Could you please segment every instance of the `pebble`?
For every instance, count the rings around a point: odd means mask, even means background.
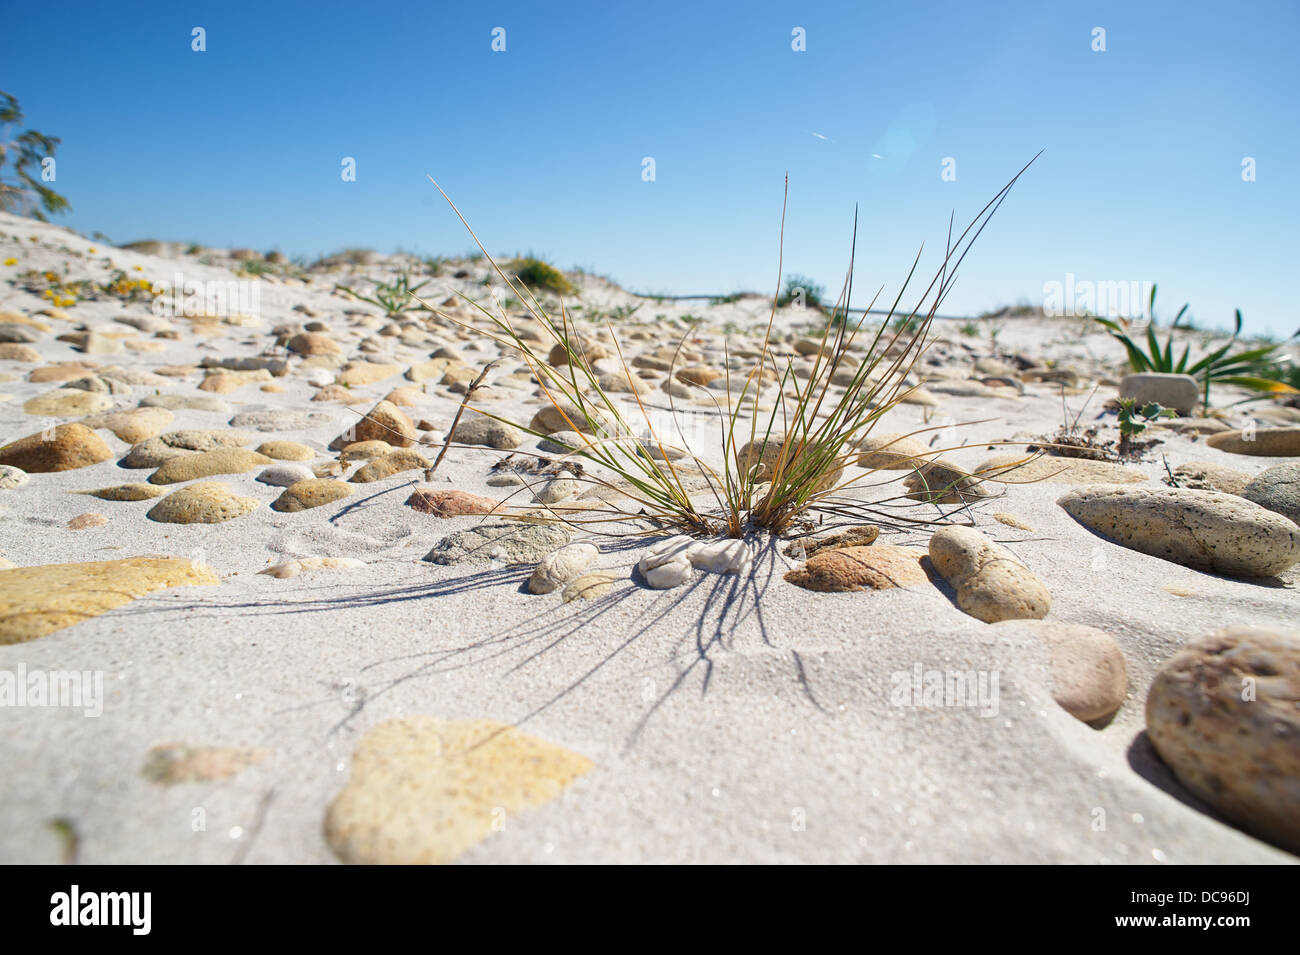
[[[27,483],[30,479],[29,475],[21,469],[10,465],[0,465],[0,489],[13,489],[21,486]]]
[[[1181,783],[1197,797],[1244,828],[1294,853],[1300,853],[1300,709],[1300,633],[1234,625],[1188,643],[1161,666],[1151,683],[1146,700],[1146,729],[1154,748]]]
[[[1043,454],[1034,455],[1020,454],[1006,454],[992,457],[982,462],[975,470],[980,476],[1006,484],[1039,483],[1058,483],[1075,485],[1105,483],[1141,483],[1148,480],[1147,474],[1141,470],[1109,462]]]
[[[120,440],[133,445],[158,435],[174,420],[174,415],[170,410],[158,407],[143,407],[93,416],[83,419],[80,423],[90,428],[97,429],[103,428],[109,430]]]
[[[1118,710],[1126,698],[1128,682],[1125,658],[1117,641],[1105,631],[1088,626],[1036,619],[1003,620],[992,625],[998,632],[1029,633],[1048,648],[1052,695],[1057,704],[1081,721],[1092,722],[1106,718]]]
[[[454,443],[489,447],[500,450],[509,450],[517,448],[523,443],[525,433],[512,425],[484,416],[472,416],[468,412],[457,425],[454,437]]]
[[[262,575],[267,575],[280,579],[292,578],[303,573],[329,569],[353,569],[366,566],[365,562],[354,558],[318,557],[304,557],[281,563],[257,572]]]
[[[69,417],[90,415],[106,411],[114,407],[114,401],[107,395],[74,388],[60,388],[28,400],[23,406],[24,412],[31,415],[46,415],[56,417]]]
[[[272,509],[278,512],[293,513],[329,504],[348,496],[354,492],[348,483],[327,478],[314,477],[302,480],[288,486],[285,490],[271,505]]]
[[[406,499],[405,504],[417,511],[443,518],[471,515],[480,515],[502,510],[502,504],[497,500],[458,490],[417,489]]]
[[[698,543],[692,538],[682,534],[662,541],[651,547],[646,555],[639,560],[637,568],[648,586],[654,589],[671,589],[682,584],[691,576],[692,568],[689,552]]]
[[[104,515],[92,512],[88,512],[74,517],[67,522],[65,526],[72,530],[80,530],[103,525],[109,521]]]
[[[894,432],[877,435],[867,435],[857,442],[856,448],[860,453],[855,463],[860,467],[881,470],[914,470],[919,464],[929,459],[933,453],[920,439],[903,434]]]
[[[274,440],[263,443],[256,448],[256,452],[276,460],[294,461],[298,462],[314,460],[316,452],[310,447],[299,442],[290,440]]]
[[[1092,485],[1070,491],[1056,502],[1081,524],[1127,548],[1197,569],[1243,577],[1269,577],[1283,572],[1300,560],[1300,529],[1291,521],[1241,497],[1214,491],[1166,488],[1138,488],[1116,485]]]
[[[1154,402],[1166,408],[1174,409],[1182,416],[1189,416],[1201,398],[1201,387],[1192,375],[1147,372],[1127,375],[1121,381],[1119,392],[1120,399],[1134,399],[1136,407],[1140,408],[1149,402]]]
[[[90,429],[80,424],[70,423],[56,426],[51,433],[45,431],[26,436],[0,448],[0,465],[8,465],[29,473],[44,473],[80,469],[111,459],[114,455],[109,446]]]
[[[578,577],[570,581],[564,588],[561,595],[563,603],[567,603],[577,600],[594,600],[606,595],[619,578],[615,574],[605,571],[596,571]]]
[[[1241,492],[1242,497],[1269,510],[1284,516],[1300,525],[1300,462],[1289,462],[1270,467],[1255,477]]]
[[[443,864],[452,862],[499,827],[498,820],[517,820],[529,807],[549,802],[594,766],[591,759],[507,724],[486,720],[444,720],[426,716],[408,716],[386,722],[367,731],[354,749],[348,781],[326,811],[323,835],[341,862],[356,864]]]
[[[907,496],[912,499],[942,504],[961,504],[984,498],[992,497],[996,494],[984,481],[948,459],[938,458],[919,467],[903,481],[908,492]]]
[[[275,464],[262,470],[257,476],[256,480],[261,483],[279,487],[288,487],[300,481],[314,479],[314,473],[308,468],[300,464]]]
[[[42,565],[9,569],[0,574],[0,646],[29,641],[124,605],[152,591],[184,585],[214,585],[220,582],[210,568],[186,559],[171,557],[136,557],[122,560]]]
[[[970,615],[989,623],[1005,620],[1045,617],[1051,608],[1051,596],[1045,585],[1007,549],[976,530],[961,526],[948,526],[932,535],[929,545],[929,556],[935,568],[955,590],[958,607]]]
[[[186,486],[165,496],[146,513],[149,518],[157,522],[182,524],[201,523],[208,524],[221,523],[248,514],[260,505],[259,500],[233,495],[225,484],[218,482],[201,482]]]
[[[166,488],[144,483],[129,483],[92,490],[75,492],[110,501],[138,501],[158,498],[168,493]]]
[[[786,581],[811,591],[835,593],[907,587],[928,582],[929,578],[921,562],[925,555],[921,549],[884,544],[875,544],[870,546],[831,547],[816,553],[803,564],[783,575]]]
[[[219,448],[215,450],[188,454],[164,462],[148,479],[149,483],[160,485],[181,483],[201,478],[227,474],[238,474],[247,472],[260,465],[271,463],[271,458],[243,448]]]
[[[534,502],[549,505],[570,499],[583,491],[585,487],[584,483],[572,478],[560,476],[551,479],[545,483],[535,495]]]
[[[413,421],[395,405],[385,400],[379,402],[351,427],[331,443],[331,449],[336,450],[350,444],[372,440],[380,440],[395,448],[411,448],[418,442],[418,433]]]
[[[1180,464],[1172,469],[1172,477],[1177,482],[1177,486],[1190,489],[1213,490],[1240,495],[1250,481],[1252,476],[1223,465],[1208,463]],[[1166,477],[1165,482],[1170,483]]]
[[[453,565],[464,563],[479,564],[497,561],[513,564],[535,564],[551,551],[569,542],[570,533],[559,524],[540,524],[503,521],[482,523],[444,538],[423,558],[435,564]]]
[[[336,420],[333,416],[322,412],[313,412],[290,409],[248,411],[239,413],[230,419],[229,425],[234,428],[248,428],[262,432],[296,431],[305,430],[332,423]],[[243,443],[251,443],[251,439]]]
[[[431,462],[418,451],[410,449],[400,449],[373,458],[350,476],[349,481],[353,483],[367,483],[384,479],[408,470],[429,468]]]
[[[1211,435],[1206,441],[1207,446],[1226,452],[1246,455],[1286,457],[1300,456],[1300,427],[1259,428],[1252,432],[1232,431]]]
[[[222,399],[207,395],[189,395],[163,394],[147,396],[139,402],[139,407],[158,407],[170,410],[195,410],[223,414],[229,414],[232,410],[230,404]]]
[[[562,546],[544,556],[534,569],[529,580],[529,591],[534,594],[544,594],[553,592],[577,577],[595,560],[599,553],[597,547],[589,543],[576,542]]]

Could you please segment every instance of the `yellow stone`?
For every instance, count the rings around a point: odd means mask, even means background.
[[[214,585],[220,582],[210,568],[187,559],[170,557],[158,558],[137,557],[121,560],[32,566],[0,571],[0,645],[15,644],[35,639],[128,603],[152,591],[184,585]]]
[[[343,862],[362,864],[442,864],[450,862],[491,834],[502,810],[509,816],[553,799],[594,765],[589,758],[502,723],[486,720],[442,720],[424,715],[390,720],[367,732],[354,750],[349,781],[327,811],[324,829],[329,844]]]

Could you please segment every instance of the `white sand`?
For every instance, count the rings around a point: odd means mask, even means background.
[[[1114,635],[1128,659],[1129,699],[1103,729],[1077,722],[1050,699],[1045,652],[1034,642],[1001,636],[960,611],[939,587],[852,594],[810,594],[780,579],[793,562],[769,549],[746,580],[697,573],[687,588],[655,593],[625,578],[601,601],[570,603],[525,592],[529,568],[440,567],[420,560],[435,542],[479,518],[437,519],[402,506],[418,471],[359,486],[349,500],[293,515],[260,510],[222,525],[165,525],[144,518],[152,502],[111,502],[65,492],[148,479],[111,461],[76,471],[39,475],[0,496],[0,553],[19,566],[157,554],[200,557],[222,576],[221,586],[168,590],[28,643],[0,647],[0,668],[103,670],[107,698],[98,720],[69,709],[0,709],[0,861],[55,862],[60,846],[46,822],[60,816],[76,822],[82,862],[335,862],[321,832],[324,809],[346,780],[352,746],[367,728],[402,714],[502,720],[591,757],[596,767],[552,802],[529,811],[461,857],[464,862],[823,862],[1258,863],[1296,860],[1216,819],[1176,784],[1142,737],[1145,690],[1156,667],[1184,642],[1233,622],[1294,627],[1300,613],[1294,568],[1280,587],[1211,576],[1112,545],[1086,532],[1054,504],[1064,484],[1016,485],[977,512],[980,528],[1008,545],[1052,590],[1051,619],[1097,626]],[[62,323],[33,346],[45,357],[145,369],[262,352],[272,325],[305,319],[290,308],[307,303],[349,350],[368,330],[350,329],[327,276],[310,287],[263,283],[261,328],[235,329],[213,342],[187,334],[158,353],[82,356],[53,336],[76,326]],[[73,263],[73,275],[93,274],[78,253],[92,246],[150,280],[171,279],[174,261],[114,250],[54,228],[0,215],[0,260],[17,254],[21,268]],[[1030,385],[1021,400],[943,397],[939,420],[997,419],[958,433],[969,443],[1054,430],[1062,416],[1054,386]],[[149,748],[175,739],[194,744],[269,747],[269,758],[224,781],[160,787],[139,774]],[[999,712],[891,705],[891,673],[922,668],[998,672]],[[224,397],[236,412],[264,407],[326,411],[332,420],[314,429],[257,436],[300,440],[322,451],[355,413],[308,399],[315,390],[293,372],[278,395],[247,386]],[[1059,358],[1119,356],[1107,338],[1050,323],[1009,321],[999,345]],[[25,381],[31,366],[1,361],[0,444],[40,429],[44,421],[22,413],[22,402],[56,386]],[[484,481],[501,451],[455,449],[431,485],[504,498]],[[711,327],[765,321],[766,304],[753,298],[728,306],[645,302],[628,327],[657,315],[706,314]],[[1225,454],[1170,433],[1161,449],[1172,464],[1208,460],[1254,474],[1275,461]],[[256,572],[296,556],[357,557],[368,566],[277,580]],[[645,544],[604,539],[596,566],[629,572]],[[105,326],[125,310],[113,303],[84,303],[67,310],[76,321]],[[255,482],[256,472],[213,478],[268,504],[281,491]],[[407,413],[449,423],[456,402],[431,384],[428,403]],[[167,430],[224,427],[230,415],[180,410]],[[0,309],[32,314],[40,305],[34,297],[0,283]],[[398,376],[360,389],[359,413],[405,381]],[[921,426],[919,407],[892,411],[887,431]],[[88,510],[106,515],[107,525],[73,532],[65,522]],[[1002,449],[978,444],[950,456],[969,467]],[[884,530],[881,540],[925,547],[926,532]],[[1034,528],[1032,534],[993,522],[992,511],[1009,511]],[[635,301],[593,282],[586,301]],[[429,355],[389,340],[403,368]],[[115,404],[132,408],[150,390],[137,386]],[[198,374],[164,390],[197,394]],[[227,275],[184,260],[187,276]],[[947,325],[938,334],[986,348]],[[1138,465],[1158,484],[1160,458]],[[474,279],[433,284],[482,291]],[[1100,388],[1085,421],[1114,390]],[[536,406],[514,403],[524,422]],[[100,430],[116,452],[128,446]],[[199,808],[207,829],[192,831]]]

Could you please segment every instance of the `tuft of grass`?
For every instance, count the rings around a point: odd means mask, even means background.
[[[1134,340],[1128,333],[1131,322],[1098,317],[1093,320],[1107,329],[1109,334],[1124,346],[1130,368],[1135,372],[1189,374],[1202,384],[1204,406],[1209,407],[1210,388],[1213,383],[1231,384],[1267,395],[1300,393],[1284,382],[1277,352],[1281,342],[1232,352],[1242,329],[1243,319],[1240,309],[1235,310],[1235,327],[1228,343],[1208,353],[1195,362],[1190,362],[1191,345],[1187,343],[1179,357],[1174,358],[1174,335],[1179,328],[1189,328],[1183,321],[1190,306],[1185,303],[1171,323],[1163,348],[1156,334],[1155,302],[1157,286],[1153,284],[1149,302],[1149,317],[1144,344]]]
[[[425,305],[445,319],[490,339],[524,360],[552,408],[582,440],[566,457],[580,457],[593,464],[586,478],[615,492],[605,498],[604,513],[591,518],[560,517],[570,523],[648,522],[648,532],[669,528],[691,533],[742,537],[755,532],[782,534],[824,515],[860,517],[871,509],[842,493],[865,475],[844,479],[845,467],[858,458],[857,444],[910,390],[905,381],[926,348],[926,334],[969,249],[1029,164],[1008,182],[953,241],[951,220],[943,261],[910,310],[900,306],[920,264],[920,251],[889,310],[887,320],[870,332],[844,320],[827,322],[808,377],[796,376],[793,358],[778,359],[773,346],[773,328],[781,297],[778,289],[757,356],[746,366],[726,361],[726,405],[714,396],[722,461],[720,470],[689,445],[671,393],[671,420],[658,423],[634,388],[625,398],[603,386],[585,353],[589,339],[577,332],[561,297],[557,315],[547,311],[518,275],[494,261],[448,195],[434,183],[502,280],[518,295],[544,340],[525,339],[508,315],[461,296],[490,321],[487,330]],[[833,312],[846,316],[851,300],[857,225],[856,211],[848,271]],[[634,378],[611,324],[606,325],[629,386]],[[543,430],[475,409],[540,438]],[[864,351],[854,347],[859,333],[871,338]],[[780,246],[783,259],[785,212],[783,205]],[[831,392],[833,378],[842,383],[842,391]],[[679,355],[690,330],[678,344]]]
[[[561,295],[577,295],[577,290],[561,271],[543,260],[532,256],[517,258],[506,265],[506,271],[524,286],[535,292],[546,291]],[[483,250],[484,254],[495,268],[496,262]]]

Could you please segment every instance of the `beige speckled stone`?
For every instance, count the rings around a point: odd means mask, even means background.
[[[1123,652],[1114,638],[1104,631],[1089,626],[1034,619],[1000,621],[993,625],[1000,630],[1029,633],[1042,642],[1049,651],[1052,696],[1061,707],[1080,720],[1087,722],[1105,718],[1115,712],[1124,702],[1127,692],[1127,670]]]
[[[1051,596],[1045,585],[1008,550],[972,528],[950,525],[932,535],[929,545],[930,558],[936,569],[955,589],[957,604],[963,611],[985,622],[1045,617],[1051,606]]]
[[[1154,748],[1178,778],[1192,793],[1244,828],[1291,851],[1300,854],[1300,706],[1300,633],[1284,633],[1235,625],[1189,643],[1161,666],[1150,686],[1146,704],[1147,730]]]
[[[324,827],[327,842],[343,862],[365,864],[447,864],[492,833],[496,821],[501,823],[531,807],[550,801],[593,766],[590,759],[508,725],[486,720],[442,720],[422,715],[391,720],[367,732],[353,752],[350,779],[326,812]]]
[[[123,605],[154,590],[184,585],[214,585],[220,582],[210,568],[185,559],[171,557],[155,558],[136,557],[122,560],[44,565],[0,571],[0,644],[12,644],[32,640]]]
[[[1102,483],[1116,484],[1127,483],[1140,483],[1148,480],[1147,474],[1138,469],[1108,462],[1050,455],[1028,455],[1009,454],[995,456],[982,462],[976,470],[980,476],[1003,483],[1011,484],[1044,482],[1076,485]]]
[[[266,456],[243,448],[221,448],[215,450],[183,455],[164,462],[149,478],[149,483],[161,485],[178,483],[216,475],[244,473],[260,465],[268,464],[273,460]]]
[[[91,430],[80,424],[71,423],[57,426],[49,432],[44,431],[27,436],[0,448],[0,464],[16,467],[28,473],[43,473],[79,469],[111,459],[114,454],[106,443]]]
[[[1095,485],[1072,490],[1057,501],[1069,514],[1086,527],[1130,549],[1201,570],[1246,577],[1260,577],[1278,575],[1300,560],[1300,527],[1286,518],[1237,496],[1214,491],[1166,488],[1136,488],[1118,485]]]
[[[165,523],[219,523],[248,514],[259,506],[259,500],[233,495],[225,484],[218,482],[199,482],[184,487],[164,497],[148,511],[147,516],[152,520]]]
[[[285,489],[282,493],[271,505],[274,510],[282,512],[296,512],[310,509],[328,504],[350,495],[353,489],[346,483],[328,478],[313,478],[297,482]]]

